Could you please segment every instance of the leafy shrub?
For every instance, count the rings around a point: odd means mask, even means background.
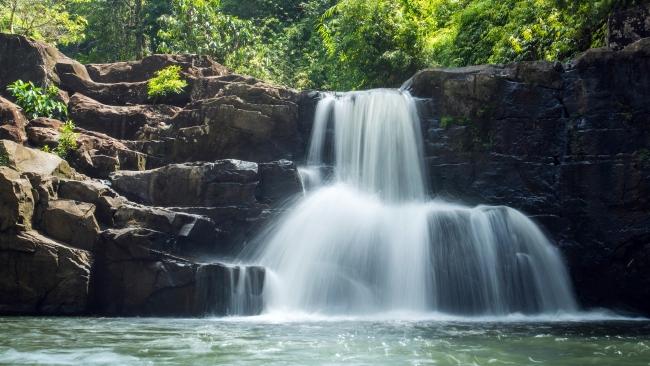
[[[149,80],[148,85],[148,95],[152,98],[163,97],[172,94],[178,94],[182,93],[184,88],[188,85],[186,81],[182,79],[180,73],[182,67],[174,65],[175,66],[169,66],[156,72],[155,77]]]
[[[77,137],[78,135],[74,132],[75,126],[73,122],[69,120],[63,124],[59,130],[60,134],[57,147],[53,150],[57,155],[64,159],[68,156],[69,151],[77,149]]]
[[[33,82],[25,82],[21,80],[17,80],[6,88],[12,95],[16,99],[16,103],[23,109],[30,119],[41,117],[55,118],[63,120],[67,119],[68,113],[66,104],[57,99],[59,90],[56,86],[49,86],[44,89],[33,84]]]
[[[58,145],[53,149],[48,145],[42,146],[41,151],[48,153],[53,153],[57,155],[63,159],[66,159],[70,151],[75,150],[78,148],[77,141],[78,134],[74,132],[75,126],[73,122],[69,120],[62,125],[59,130],[60,134],[59,136]]]

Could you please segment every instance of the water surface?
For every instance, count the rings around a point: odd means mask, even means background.
[[[416,320],[403,321],[335,319],[331,320],[291,321],[258,318],[242,319],[159,319],[61,318],[18,318],[0,318],[0,365],[375,365],[571,365],[650,365],[650,322],[640,321],[546,321],[521,322],[515,318],[508,321]]]

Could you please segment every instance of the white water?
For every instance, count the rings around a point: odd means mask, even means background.
[[[307,193],[270,230],[259,238],[261,245],[254,257],[257,264],[268,268],[265,290],[266,312],[287,314],[314,313],[329,315],[382,314],[424,314],[433,312],[463,315],[488,316],[518,313],[528,314],[571,313],[577,309],[565,266],[558,251],[531,220],[512,208],[482,206],[471,208],[427,198],[423,166],[419,121],[413,100],[407,93],[394,90],[373,90],[325,96],[318,104],[307,165],[301,170]],[[321,167],[334,164],[330,175]]]

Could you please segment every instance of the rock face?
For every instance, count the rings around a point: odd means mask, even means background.
[[[422,111],[427,165],[433,193],[473,204],[505,204],[526,212],[543,225],[565,253],[578,295],[585,306],[603,306],[650,313],[649,277],[641,268],[648,268],[650,221],[650,110],[647,103],[650,92],[650,39],[643,39],[619,51],[596,49],[588,51],[567,65],[542,62],[529,62],[498,66],[485,66],[456,69],[433,69],[420,72],[413,78],[412,90],[413,96],[426,98]]]
[[[0,232],[14,229],[23,230],[27,230],[31,229],[31,223],[34,207],[34,200],[29,180],[21,177],[19,173],[7,167],[0,166]]]
[[[216,223],[207,216],[140,205],[121,196],[104,183],[78,174],[67,165],[66,174],[61,174],[62,160],[55,156],[2,140],[5,167],[0,165],[0,304],[0,314],[41,314],[168,315],[187,316],[239,314],[255,314],[261,311],[265,271],[261,268],[223,265],[208,258],[218,253],[225,253],[223,233]],[[249,201],[253,203],[258,182],[257,163],[225,161],[207,165],[206,176],[227,183],[239,182],[248,186]],[[186,174],[187,181],[178,182],[196,190],[205,182]],[[180,198],[171,203],[191,206],[204,201],[188,195],[185,202]],[[173,167],[159,169],[168,173],[173,171]],[[205,192],[217,192],[219,183],[215,182],[214,190]],[[156,172],[142,172],[143,177]]]
[[[8,85],[19,79],[26,81],[32,81],[38,85],[58,84],[60,80],[59,75],[62,71],[78,75],[83,78],[89,78],[84,66],[65,56],[54,47],[18,35],[2,34],[0,38],[0,80],[0,93],[4,93]]]
[[[0,233],[0,314],[42,314],[63,315],[82,314],[86,312],[89,279],[90,273],[91,258],[88,252],[71,248],[60,243],[47,238],[33,231],[26,231],[13,235]]]
[[[295,91],[232,73],[209,58],[192,55],[154,55],[139,61],[84,66],[49,46],[20,36],[0,34],[0,96],[0,153],[0,314],[194,315],[255,314],[261,310],[265,273],[263,268],[231,266],[220,263],[237,254],[262,225],[279,213],[287,201],[303,192],[295,163],[303,158],[319,93]],[[611,16],[608,48],[590,50],[567,64],[539,62],[424,70],[413,76],[410,93],[421,99],[420,108],[431,192],[470,204],[508,205],[528,213],[545,228],[565,254],[581,304],[650,313],[650,105],[650,39],[647,33],[648,6]],[[70,152],[66,161],[38,149],[57,147],[62,121],[38,117],[29,122],[7,94],[4,86],[18,79],[60,86],[75,124],[79,149]],[[147,82],[160,68],[178,64],[189,86],[179,95],[153,101],[146,93]]]
[[[165,236],[149,230],[126,229],[105,232],[96,251],[96,264],[93,268],[93,285],[94,293],[92,297],[94,312],[111,315],[156,315],[193,316],[209,314],[221,315],[232,314],[254,314],[261,310],[261,293],[264,282],[264,270],[254,267],[230,267],[219,264],[206,265],[193,263],[165,253],[157,248],[166,244],[160,242]],[[243,308],[238,308],[237,298],[233,295],[240,280],[247,281],[248,287],[242,300]],[[239,270],[244,272],[240,278]]]
[[[295,166],[289,160],[259,164],[237,160],[229,159],[212,162],[199,162],[167,165],[161,168],[143,171],[119,171],[111,175],[112,186],[122,194],[140,203],[165,207],[174,212],[198,215],[209,218],[217,227],[216,238],[212,237],[212,246],[208,246],[205,253],[224,255],[232,255],[237,253],[243,243],[252,238],[256,230],[274,214],[274,208],[287,199],[301,193],[302,189]]]
[[[16,105],[4,98],[0,97],[0,139],[7,139],[19,143],[24,143],[27,139],[25,128],[28,122],[21,109]]]

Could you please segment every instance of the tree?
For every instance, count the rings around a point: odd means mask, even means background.
[[[0,31],[23,35],[48,42],[48,43],[65,45],[83,40],[85,28],[87,24],[85,18],[72,14],[68,10],[72,6],[85,0],[42,0],[38,1],[28,0],[1,0],[0,5]]]

